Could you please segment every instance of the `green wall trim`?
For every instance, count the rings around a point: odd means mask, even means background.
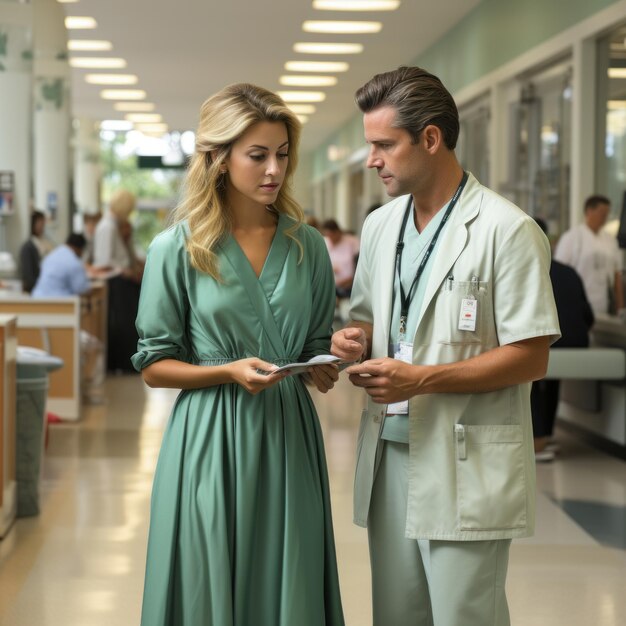
[[[505,0],[483,0],[470,13],[427,50],[412,61],[413,65],[422,66],[441,78],[446,86],[453,94],[482,77],[578,23],[620,1],[616,0]],[[313,152],[313,165],[312,180],[317,180],[340,168],[340,163],[328,161],[327,154],[328,147],[333,144],[348,148],[348,155],[364,145],[361,116],[355,113],[354,117]]]

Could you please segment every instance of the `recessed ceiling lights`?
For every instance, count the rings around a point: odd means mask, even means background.
[[[68,40],[68,51],[108,51],[112,49],[112,44],[110,41],[102,40]]]
[[[321,102],[325,100],[326,96],[325,92],[307,91],[277,91],[278,95],[286,102]]]
[[[125,114],[125,119],[131,122],[143,124],[144,123],[158,123],[162,122],[162,117],[160,114],[140,113],[131,113],[126,115]]]
[[[157,123],[153,124],[137,124],[136,129],[142,132],[151,133],[157,133],[165,134],[169,129],[168,125],[163,123]]]
[[[65,25],[68,30],[91,29],[95,29],[97,26],[97,22],[93,17],[81,16],[67,16],[65,19]]]
[[[614,111],[617,110],[626,110],[626,100],[611,100],[607,101],[607,106],[608,110]]]
[[[400,5],[400,0],[313,0],[313,8],[319,10],[355,11],[385,11],[396,10]]]
[[[125,68],[127,64],[125,60],[121,58],[107,57],[70,57],[69,64],[71,67],[85,69],[121,69]]]
[[[138,76],[130,74],[87,74],[85,77],[85,81],[90,84],[107,85],[133,85],[138,83]]]
[[[116,111],[127,112],[151,112],[156,108],[154,103],[142,102],[117,102],[112,106]]]
[[[116,131],[120,131],[122,132],[131,130],[133,128],[133,124],[131,122],[123,120],[103,120],[100,124],[100,130]]]
[[[118,100],[143,100],[146,96],[146,92],[143,90],[121,89],[109,89],[100,91],[100,95],[103,99]]]
[[[301,72],[346,72],[349,68],[349,64],[345,62],[324,62],[302,61],[290,61],[285,64],[285,69],[288,71]]]
[[[608,77],[610,78],[614,78],[621,79],[626,78],[626,68],[616,67],[614,68],[609,68],[608,71]]]
[[[316,109],[315,105],[309,104],[287,104],[288,108],[293,112],[297,114],[307,114],[307,115],[315,113]]]
[[[382,29],[382,23],[371,21],[305,21],[302,27],[305,32],[323,33],[346,34],[377,33]]]
[[[293,48],[295,52],[313,54],[355,54],[363,52],[363,45],[358,43],[332,43],[310,42],[300,42],[295,44]]]
[[[280,84],[287,86],[321,87],[328,86],[333,86],[337,84],[337,78],[333,76],[296,75],[284,75],[279,78]]]

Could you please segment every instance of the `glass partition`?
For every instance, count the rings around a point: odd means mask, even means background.
[[[519,78],[519,99],[511,104],[509,113],[510,142],[508,195],[519,206],[530,215],[542,217],[548,224],[550,233],[557,236],[569,227],[569,191],[572,117],[571,112],[572,89],[571,84],[571,62],[564,61]]]
[[[623,195],[626,190],[626,23],[597,41],[597,118],[596,122],[597,132],[596,154],[595,191],[609,197],[612,204],[612,217],[619,219]]]

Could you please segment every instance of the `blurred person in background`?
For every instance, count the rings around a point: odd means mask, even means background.
[[[584,222],[566,231],[559,239],[554,254],[554,259],[575,269],[583,282],[587,296],[595,314],[615,313],[624,307],[623,287],[621,275],[622,267],[622,253],[618,246],[617,239],[603,230],[610,212],[610,200],[601,194],[588,197],[584,204]]]
[[[46,217],[45,213],[36,210],[31,214],[30,233],[29,237],[20,248],[19,257],[19,268],[23,291],[30,293],[34,287],[40,272],[41,261],[44,256],[54,248],[53,244],[44,236],[46,221]]]
[[[355,235],[346,233],[342,231],[337,222],[333,218],[322,222],[321,231],[324,236],[334,273],[336,289],[336,294],[338,298],[349,298],[352,288],[356,266],[356,262],[359,252],[359,240]]]
[[[102,213],[83,214],[83,234],[87,242],[83,256],[85,262],[89,265],[94,265],[94,238],[97,225],[102,217]]]
[[[589,331],[594,321],[594,314],[587,297],[581,278],[573,268],[569,266],[552,259],[550,267],[550,275],[562,337],[553,344],[553,348],[585,347],[589,346]],[[531,393],[531,408],[536,461],[547,462],[554,460],[559,445],[552,441],[559,400],[560,380],[544,379],[532,382]],[[534,218],[544,233],[548,234],[547,224],[542,218]]]
[[[81,259],[87,244],[85,237],[77,233],[71,233],[64,244],[57,247],[43,259],[40,274],[32,293],[32,298],[59,298],[86,294],[90,288],[89,276],[86,267]],[[90,403],[101,403],[104,399],[104,385],[105,371],[102,347],[100,341],[92,335],[82,330],[80,334],[81,358],[81,379],[83,400]],[[98,272],[94,272],[94,277],[98,277]]]
[[[135,326],[135,319],[137,314],[142,270],[135,264],[130,249],[129,242],[124,240],[125,223],[136,206],[135,195],[125,190],[118,190],[111,198],[108,211],[96,225],[93,241],[94,266],[111,270],[112,274],[108,281],[108,328],[107,367],[109,371],[116,373],[127,373],[134,372],[130,359],[135,351],[138,338]]]

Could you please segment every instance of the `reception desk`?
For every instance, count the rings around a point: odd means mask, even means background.
[[[577,350],[571,353],[569,367],[572,371],[571,375],[553,376],[562,379],[560,401],[558,415],[560,420],[615,446],[622,456],[626,457],[626,374],[624,370],[624,364],[626,360],[626,324],[619,318],[606,315],[598,315],[591,334],[592,346],[589,350]]]
[[[47,409],[67,420],[76,420],[80,417],[81,405],[80,331],[85,330],[98,338],[106,351],[107,315],[107,289],[105,282],[94,283],[91,292],[85,295],[60,298],[33,298],[25,294],[5,293],[0,295],[0,313],[17,316],[17,336],[19,345],[39,348],[64,360],[64,366],[49,375],[49,384]]]
[[[16,516],[17,501],[16,480],[16,364],[17,342],[17,320],[15,316],[7,315],[0,315],[0,405],[1,409],[0,424],[0,538],[4,537]]]

